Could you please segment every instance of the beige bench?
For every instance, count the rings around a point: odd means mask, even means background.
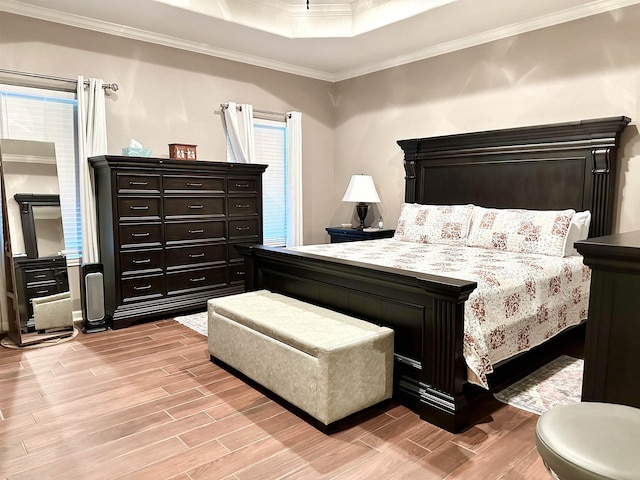
[[[393,330],[265,290],[261,290],[208,300],[208,348],[213,361],[220,360],[310,415],[325,426],[391,397],[392,393],[393,346]]]

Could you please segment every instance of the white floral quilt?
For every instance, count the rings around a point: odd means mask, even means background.
[[[570,326],[577,324],[587,316],[590,280],[590,269],[583,264],[581,256],[563,257],[510,252],[454,245],[428,244],[390,239],[313,245],[290,248],[293,250],[406,270],[439,275],[477,282],[478,288],[473,291],[465,304],[464,356],[468,369],[468,381],[488,389],[487,377],[497,363],[540,344]]]

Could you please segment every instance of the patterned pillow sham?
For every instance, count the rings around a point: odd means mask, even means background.
[[[575,210],[571,209],[556,211],[544,211],[517,209],[493,209],[476,206],[467,241],[468,246],[478,247],[522,253],[541,254],[560,257],[564,256],[565,241]]]
[[[419,243],[438,244],[463,244],[468,234],[470,224],[474,209],[474,205],[428,205],[403,203],[394,236],[395,239]]]

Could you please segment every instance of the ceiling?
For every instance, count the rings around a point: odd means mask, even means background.
[[[333,82],[346,79],[503,38],[635,4],[640,0],[309,0],[309,9],[303,0],[0,0],[0,10],[123,37],[135,39]]]

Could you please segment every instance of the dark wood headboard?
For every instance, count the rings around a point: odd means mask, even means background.
[[[401,140],[397,142],[403,150],[406,175],[405,201],[411,203],[434,204],[462,204],[471,203],[485,207],[548,210],[572,208],[577,211],[588,210],[592,213],[590,237],[611,234],[612,224],[617,150],[621,132],[631,120],[627,116],[607,118],[424,138]]]

